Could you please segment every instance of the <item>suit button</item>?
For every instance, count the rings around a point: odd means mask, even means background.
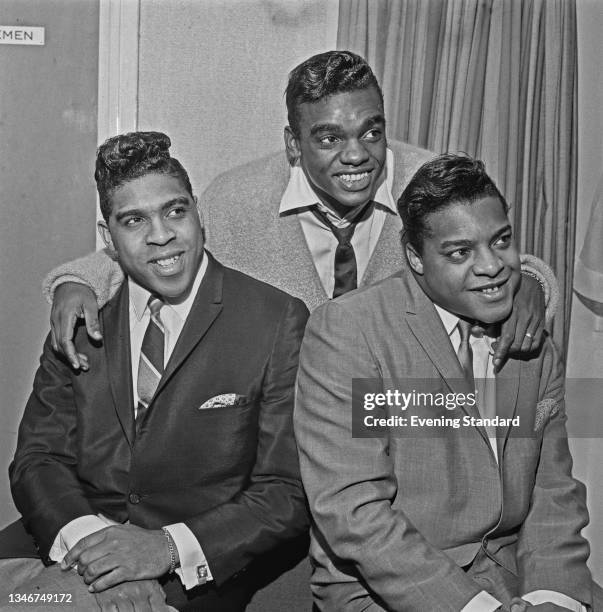
[[[137,493],[131,492],[128,497],[130,503],[135,504],[139,504],[141,500],[141,498]]]

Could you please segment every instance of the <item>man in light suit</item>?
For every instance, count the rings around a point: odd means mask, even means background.
[[[584,486],[572,478],[565,422],[563,369],[553,343],[547,338],[541,349],[526,357],[510,358],[495,377],[490,344],[509,313],[521,274],[505,201],[479,161],[446,154],[422,166],[397,202],[405,229],[405,250],[410,267],[370,287],[352,292],[312,312],[301,349],[294,422],[303,480],[313,519],[311,553],[314,562],[313,591],[317,608],[324,611],[365,610],[491,612],[498,609],[523,610],[529,603],[539,610],[585,610],[592,602],[592,580],[586,564],[590,548],[579,532],[588,523]],[[453,397],[449,407],[426,406],[413,391]],[[393,392],[407,393],[411,406],[403,411]],[[362,394],[366,383],[384,395]]]
[[[201,220],[186,171],[169,153],[170,138],[156,132],[138,132],[111,138],[98,149],[96,177],[104,220],[98,224],[103,238],[127,277],[100,314],[103,343],[91,342],[83,325],[76,330],[75,345],[90,359],[90,371],[77,373],[53,352],[48,338],[19,431],[18,445],[10,473],[13,496],[43,563],[62,562],[62,577],[56,565],[43,571],[40,561],[33,566],[40,576],[13,592],[44,591],[49,584],[81,587],[72,592],[76,610],[102,608],[164,609],[157,581],[165,588],[168,604],[182,610],[242,611],[267,570],[284,564],[282,551],[307,531],[307,517],[292,430],[293,389],[299,347],[308,311],[300,300],[220,264],[205,250]]]

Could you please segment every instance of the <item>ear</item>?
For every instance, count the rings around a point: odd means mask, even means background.
[[[99,234],[105,245],[111,252],[116,253],[116,250],[113,243],[110,231],[107,224],[104,220],[99,220],[97,223],[97,229]]]
[[[284,139],[287,157],[290,164],[294,165],[298,162],[301,157],[301,152],[298,139],[291,127],[287,125],[284,129]]]
[[[200,204],[199,203],[198,197],[195,195],[193,198],[201,224],[202,227],[204,227],[204,220],[203,215]]]
[[[416,274],[423,275],[423,264],[421,256],[411,244],[407,242],[405,245],[405,250],[408,261],[411,268]]]
[[[204,223],[204,219],[201,207],[197,196],[193,196],[193,198],[196,208],[200,223],[203,242],[205,244],[207,240],[205,224]]]

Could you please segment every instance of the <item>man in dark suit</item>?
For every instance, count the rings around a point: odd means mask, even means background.
[[[525,609],[586,611],[596,591],[586,564],[590,547],[579,531],[588,523],[584,486],[573,478],[565,424],[563,367],[550,338],[534,353],[509,359],[498,373],[494,373],[492,344],[511,309],[521,272],[505,201],[479,161],[446,154],[422,166],[397,202],[405,229],[405,246],[409,267],[384,280],[319,307],[310,318],[302,346],[294,422],[303,479],[313,519],[311,554],[314,561],[313,594],[320,611],[489,612],[501,609],[519,612]],[[396,391],[407,399],[395,399]]]
[[[75,373],[47,342],[19,431],[18,446],[9,472],[15,502],[44,562],[62,561],[62,578],[55,566],[13,593],[48,587],[47,573],[56,586],[81,584],[74,594],[77,609],[88,609],[96,601],[102,609],[134,604],[163,609],[157,581],[165,588],[167,603],[179,609],[243,610],[267,565],[281,562],[277,548],[304,534],[308,522],[292,431],[292,403],[299,345],[308,313],[301,301],[217,262],[204,248],[203,228],[186,171],[169,153],[170,139],[161,133],[141,132],[111,138],[98,149],[96,177],[104,221],[99,222],[100,234],[126,274],[126,280],[101,312],[103,344],[89,341],[85,327],[78,328],[74,342],[91,358],[90,372]]]

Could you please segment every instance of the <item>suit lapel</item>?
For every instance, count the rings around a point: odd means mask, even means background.
[[[134,414],[129,325],[129,299],[128,284],[124,281],[117,294],[103,309],[101,315],[102,331],[109,383],[118,418],[129,445],[132,446],[134,435]]]
[[[496,414],[502,418],[509,419],[515,415],[520,385],[521,367],[522,362],[517,359],[508,359],[503,367],[496,376]],[[499,462],[502,461],[502,456],[510,430],[510,426],[502,426],[497,428]]]
[[[426,353],[452,392],[465,395],[476,392],[465,378],[462,369],[444,326],[433,304],[413,278],[411,273],[408,269],[403,275],[411,298],[408,302],[406,319],[411,331]],[[480,418],[480,414],[477,405],[472,406],[465,404],[459,406],[462,411],[471,417]],[[479,425],[476,429],[491,452],[491,447],[486,430]]]
[[[183,362],[197,345],[218,316],[222,309],[222,299],[224,268],[210,254],[205,252],[209,259],[207,269],[189,314],[168,362],[155,394],[155,399]]]
[[[409,270],[402,275],[408,288],[410,297],[406,311],[406,321],[412,333],[420,344],[450,389],[456,393],[465,393],[472,392],[470,385],[465,379],[463,371],[441,320],[433,304],[422,291],[412,276]],[[472,413],[469,407],[465,407],[466,411],[473,416],[479,416],[478,412]]]

